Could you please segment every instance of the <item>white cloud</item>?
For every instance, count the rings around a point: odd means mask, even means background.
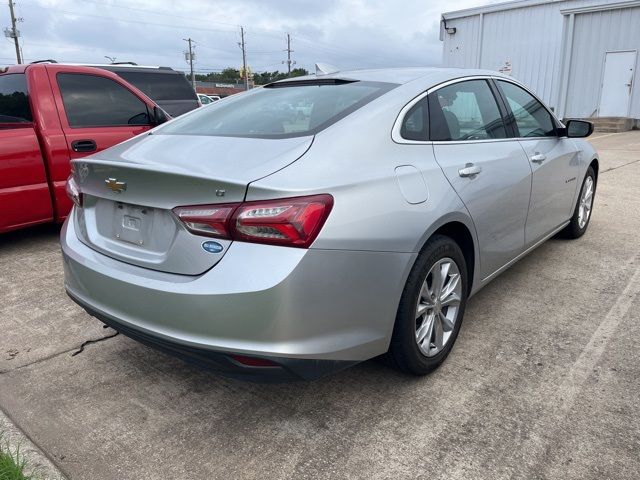
[[[465,0],[456,2],[408,0],[399,3],[386,0],[270,0],[234,0],[175,2],[146,0],[130,3],[120,0],[17,0],[17,13],[25,20],[18,25],[22,34],[23,52],[27,61],[49,58],[70,62],[105,62],[105,55],[114,56],[120,61],[134,61],[140,64],[166,65],[183,70],[187,68],[183,53],[187,43],[181,39],[190,37],[196,40],[196,69],[203,72],[241,64],[238,24],[245,25],[249,65],[256,71],[284,69],[285,32],[290,32],[292,38],[293,58],[299,66],[311,69],[315,61],[334,64],[342,68],[357,68],[414,65],[437,65],[441,58],[441,44],[438,38],[439,15],[444,11],[464,8],[489,2],[485,0]],[[12,42],[0,42],[0,65],[15,63]],[[7,7],[2,17],[5,25],[10,25]]]

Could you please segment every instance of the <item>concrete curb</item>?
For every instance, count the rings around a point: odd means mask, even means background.
[[[14,453],[17,447],[19,447],[21,456],[22,454],[26,462],[25,474],[34,476],[34,480],[68,480],[52,462],[9,418],[0,408],[0,430],[3,442],[8,442],[9,450]]]

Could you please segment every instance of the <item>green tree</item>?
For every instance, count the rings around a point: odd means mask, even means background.
[[[287,72],[272,71],[274,72],[268,72],[254,73],[254,83],[257,85],[262,85],[288,78]],[[291,77],[295,77],[299,76],[308,75],[308,71],[303,68],[296,68],[291,71]]]
[[[234,68],[229,67],[224,69],[220,72],[213,72],[205,75],[201,74],[196,74],[196,80],[217,83],[228,83],[232,84],[241,83],[240,74],[239,70]]]
[[[219,83],[241,84],[240,71],[234,68],[228,67],[219,72],[214,72],[207,74],[196,74],[195,79],[199,81]],[[253,73],[253,80],[256,85],[263,85],[288,78],[287,72],[274,71],[270,72]],[[291,70],[291,77],[296,77],[310,74],[305,68],[296,68]]]

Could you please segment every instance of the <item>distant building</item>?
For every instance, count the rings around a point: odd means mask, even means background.
[[[196,81],[196,92],[205,94],[210,95],[216,95],[222,98],[231,95],[245,91],[245,87],[244,84],[233,84],[208,82]]]
[[[551,1],[517,0],[504,3],[446,13],[442,15],[440,38],[443,42],[443,66],[490,69],[507,73],[527,85],[562,117],[620,117],[629,129],[640,116],[640,81],[634,81],[640,47],[640,1],[556,0]]]

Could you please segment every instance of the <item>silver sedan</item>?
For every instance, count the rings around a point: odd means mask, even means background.
[[[468,298],[524,255],[558,232],[569,238],[581,237],[588,227],[598,175],[598,154],[582,139],[592,133],[592,124],[574,119],[563,125],[539,99],[516,81],[491,71],[423,68],[336,72],[280,81],[191,112],[110,149],[74,162],[67,189],[75,205],[61,233],[66,289],[71,298],[104,323],[141,342],[229,375],[250,379],[311,379],[382,354],[402,371],[422,376],[444,362],[458,335]]]

